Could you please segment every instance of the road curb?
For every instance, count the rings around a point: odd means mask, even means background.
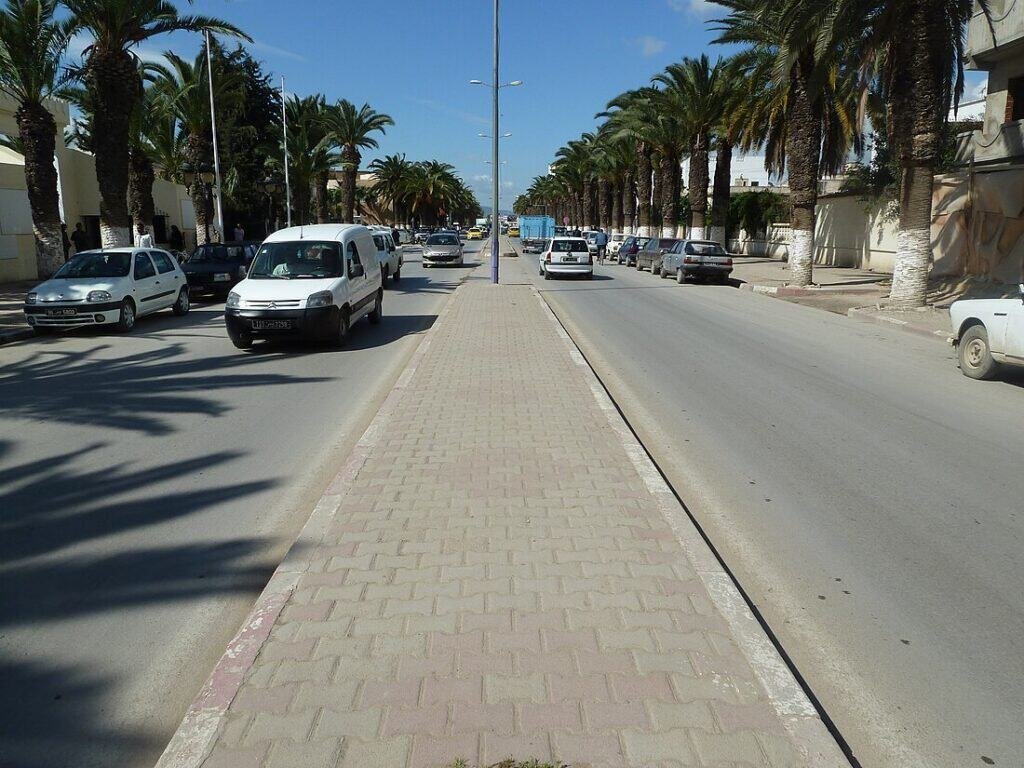
[[[379,439],[383,427],[394,411],[399,400],[406,395],[409,384],[445,315],[449,312],[456,293],[468,277],[468,272],[449,296],[432,326],[426,331],[384,401],[311,513],[309,518],[269,580],[240,629],[229,643],[158,760],[155,768],[199,768],[212,751],[229,708],[268,637],[278,617],[308,566],[305,554],[320,542],[329,524],[347,492],[348,484],[356,476]]]
[[[738,645],[760,682],[794,746],[804,758],[809,768],[850,768],[850,764],[835,738],[765,630],[751,611],[731,575],[725,569],[627,422],[584,355],[536,286],[531,285],[531,289],[585,377],[598,404],[648,490],[652,494],[713,602],[728,624]]]
[[[946,341],[951,335],[951,331],[945,330],[934,330],[917,326],[906,320],[885,317],[873,314],[873,308],[855,307],[847,310],[847,316],[885,327],[893,328],[922,337]]]
[[[772,296],[790,296],[794,297],[803,296],[846,295],[870,294],[878,292],[877,285],[873,287],[852,287],[846,288],[830,287],[769,286],[743,282],[739,287],[739,289]]]

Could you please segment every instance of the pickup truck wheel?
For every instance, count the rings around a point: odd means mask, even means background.
[[[635,264],[635,267],[636,271],[642,271],[642,267],[638,259]]]
[[[958,346],[958,352],[959,366],[963,374],[974,379],[984,380],[992,378],[998,369],[998,365],[991,354],[987,332],[984,326],[979,324],[970,327],[962,334]]]
[[[377,292],[373,310],[368,315],[369,323],[375,325],[381,322],[383,315],[382,307],[383,295],[383,288]]]
[[[686,283],[686,277],[684,272],[681,267],[676,269],[676,279],[677,283],[682,284]]]

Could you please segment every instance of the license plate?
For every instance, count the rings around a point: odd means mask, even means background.
[[[50,317],[73,316],[77,315],[77,309],[73,308],[63,308],[59,309],[50,309],[45,313]]]
[[[251,321],[253,330],[277,330],[290,329],[292,326],[292,320],[263,320],[255,319]]]
[[[566,263],[575,262],[577,261],[576,257],[572,256],[563,256],[562,261]]]
[[[213,276],[215,281],[229,281],[231,278],[230,274],[226,273],[217,273]]]

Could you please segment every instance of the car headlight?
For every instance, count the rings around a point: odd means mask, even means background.
[[[25,299],[25,304],[35,304],[37,301],[37,292],[28,292]]]
[[[241,297],[237,292],[231,291],[228,295],[226,302],[226,307],[231,308],[236,308],[240,307]]]
[[[97,290],[99,291],[91,291],[87,296],[87,302],[104,302],[112,300],[111,294],[107,291]]]
[[[307,299],[306,308],[312,308],[329,306],[334,303],[333,294],[329,291],[324,291],[310,295]]]

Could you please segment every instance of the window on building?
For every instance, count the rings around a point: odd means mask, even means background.
[[[1008,80],[1006,111],[1005,114],[1005,122],[1024,120],[1024,76],[1019,76]]]

